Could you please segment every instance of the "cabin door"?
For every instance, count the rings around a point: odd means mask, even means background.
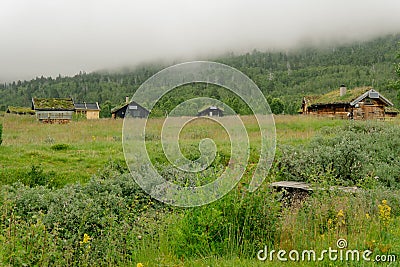
[[[364,112],[365,110],[364,118],[367,119],[378,119],[383,118],[384,114],[382,109],[376,106],[364,106]]]
[[[373,115],[373,110],[371,106],[366,106],[365,104],[364,109],[364,119],[370,119]]]

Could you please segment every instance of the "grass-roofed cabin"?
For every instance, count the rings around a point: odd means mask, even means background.
[[[349,90],[343,85],[339,89],[320,96],[307,96],[303,97],[302,106],[302,113],[304,114],[324,116],[339,118],[346,118],[359,120],[370,119],[384,119],[388,117],[393,117],[397,116],[398,111],[393,107],[393,103],[391,102],[377,91],[370,87],[362,87]]]
[[[197,116],[208,116],[212,117],[213,116],[222,117],[223,115],[223,109],[215,106],[209,106],[204,108],[203,108],[199,110]]]
[[[123,105],[116,107],[111,110],[112,118],[116,119],[117,118],[125,118],[125,116],[136,118],[144,118],[148,116],[149,115],[149,111],[148,110],[137,103],[133,101],[129,102],[128,98],[126,103]]]
[[[72,98],[32,98],[32,108],[35,112],[36,116],[38,120],[44,123],[67,123],[71,121],[73,114],[75,110],[74,104]]]
[[[19,107],[9,106],[6,111],[6,113],[10,114],[27,115],[35,115],[35,111],[28,107]]]
[[[93,103],[89,103],[83,102],[85,103],[74,103],[75,108],[75,112],[76,114],[82,116],[87,118],[85,119],[99,119],[100,109],[98,102]]]

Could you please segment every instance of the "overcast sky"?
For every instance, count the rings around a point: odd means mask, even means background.
[[[400,0],[204,0],[46,0],[0,0],[0,81],[8,81],[20,79],[29,79],[40,76],[74,75],[81,70],[88,72],[100,69],[131,65],[154,60],[196,59],[231,51],[239,53],[250,51],[255,48],[262,51],[272,48],[285,49],[307,42],[315,44],[337,41],[342,42],[367,39],[381,34],[400,32]]]

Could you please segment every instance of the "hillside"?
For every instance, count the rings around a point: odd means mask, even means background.
[[[368,42],[359,42],[347,45],[318,48],[305,47],[289,51],[268,51],[264,52],[256,51],[242,55],[235,55],[231,53],[212,60],[226,64],[239,69],[253,79],[270,101],[275,97],[275,103],[283,104],[285,113],[295,113],[300,105],[301,97],[306,94],[320,94],[333,90],[343,83],[349,88],[360,86],[372,86],[390,99],[399,107],[400,102],[395,91],[388,88],[388,81],[395,79],[394,65],[399,48],[400,34],[382,37]],[[132,95],[135,91],[145,80],[165,66],[150,64],[137,67],[132,70],[125,70],[110,72],[105,71],[89,73],[82,72],[72,77],[39,77],[30,81],[16,81],[12,83],[0,85],[0,110],[5,110],[7,106],[30,106],[30,97],[62,97],[71,96],[77,101],[98,101],[102,108],[102,116],[107,116],[110,109],[124,101],[126,95]],[[211,96],[215,96],[230,103],[234,103],[234,96],[223,90],[216,92],[215,87],[198,85],[196,86],[187,86],[179,92],[175,91],[164,97],[163,102],[159,105],[157,114],[164,114],[163,110],[169,110],[181,100],[198,94]],[[246,107],[240,102],[235,110],[246,114]]]

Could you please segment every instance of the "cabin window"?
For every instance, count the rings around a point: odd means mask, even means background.
[[[377,92],[369,92],[369,97],[372,98],[379,98],[379,93]]]

